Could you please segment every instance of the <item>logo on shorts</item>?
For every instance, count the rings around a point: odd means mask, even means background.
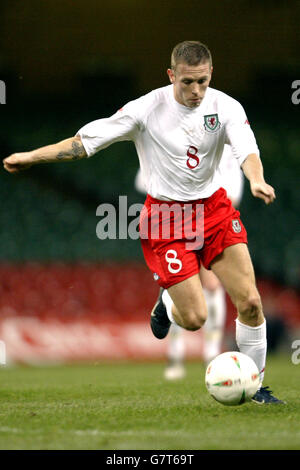
[[[218,115],[217,113],[215,114],[205,115],[204,118],[204,127],[206,131],[212,133],[217,131],[218,130],[219,130],[221,124],[219,121]]]
[[[240,233],[242,229],[240,223],[238,219],[234,219],[233,221],[232,219],[232,227],[234,232],[236,233]]]
[[[154,280],[156,281],[161,277],[156,273],[154,273],[153,276]]]

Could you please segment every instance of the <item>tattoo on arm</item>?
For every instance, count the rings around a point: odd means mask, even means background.
[[[76,160],[84,156],[85,152],[83,147],[82,144],[76,141],[73,141],[72,144],[72,151],[71,153],[73,157],[73,158],[71,159]]]
[[[61,152],[59,152],[56,157],[58,160],[62,160],[66,155],[65,153]]]
[[[73,141],[72,144],[72,149],[69,151],[62,152],[64,151],[62,151],[57,154],[56,157],[59,160],[63,160],[68,157],[71,157],[71,160],[77,160],[85,156],[86,154],[85,150],[82,144],[77,141]]]

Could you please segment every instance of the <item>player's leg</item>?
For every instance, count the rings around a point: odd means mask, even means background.
[[[163,295],[169,318],[172,321],[183,328],[194,331],[202,327],[206,320],[207,316],[207,311],[205,298],[201,283],[199,274],[196,274],[168,288]]]
[[[256,287],[254,272],[248,249],[246,244],[238,244],[225,248],[222,254],[216,257],[211,264],[211,268],[223,284],[237,310],[238,315],[236,327],[237,341],[239,347],[241,351],[251,356],[256,363],[263,378],[267,345],[266,344],[266,334],[265,323],[260,296]]]
[[[202,288],[199,273],[183,281],[172,286],[163,292],[162,296],[162,300],[165,306],[168,317],[172,325],[169,337],[169,353],[170,363],[165,372],[165,378],[182,378],[184,375],[183,360],[180,356],[182,352],[183,342],[183,329],[196,330],[203,326],[207,316],[206,309],[206,302]]]
[[[185,375],[184,357],[185,355],[185,344],[183,335],[184,331],[181,327],[174,323],[172,323],[170,329],[168,337],[167,356],[168,362],[164,372],[164,377],[168,380],[175,380],[182,379]]]
[[[219,280],[211,270],[205,269],[202,265],[200,272],[200,277],[206,301],[208,314],[207,319],[203,327],[203,337],[204,341],[203,348],[203,354],[204,360],[207,364],[216,356],[221,353],[223,336],[226,314],[226,296],[225,291]]]
[[[161,311],[165,305],[167,315],[171,323],[171,330],[169,336],[169,347],[168,351],[169,363],[165,371],[165,379],[181,379],[185,374],[183,363],[183,353],[184,349],[183,338],[183,328],[190,330],[197,330],[202,326],[206,318],[206,305],[200,280],[199,273],[183,281],[176,284],[163,291],[162,296],[163,305],[160,306]],[[159,327],[158,332],[162,331]],[[155,335],[155,329],[152,329]]]
[[[183,363],[184,346],[183,341],[183,328],[190,330],[197,330],[204,324],[206,317],[206,305],[199,274],[197,274],[164,290],[162,289],[158,300],[151,314],[151,327],[154,334],[157,338],[162,339],[167,335],[171,324],[172,325],[169,336],[169,344],[168,353],[169,363],[165,371],[165,378],[171,380],[183,378],[185,374]]]
[[[171,286],[167,289],[161,289],[160,296],[151,313],[151,326],[153,334],[159,339],[163,339],[168,333],[171,323],[175,323],[185,329],[194,331],[202,327],[207,317],[207,312],[205,299],[202,288],[199,272]]]
[[[266,323],[263,312],[262,304],[259,293],[256,286],[254,271],[247,245],[242,243],[226,247],[223,252],[215,258],[211,264],[211,268],[220,280],[228,293],[237,309],[238,316],[236,322],[236,338],[238,346],[241,352],[250,356],[256,364],[260,372],[261,385],[263,381],[267,349],[266,330]],[[275,398],[265,388],[261,387],[258,396],[258,402],[275,403],[281,403]]]

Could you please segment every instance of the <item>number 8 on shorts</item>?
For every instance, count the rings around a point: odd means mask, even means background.
[[[173,250],[171,249],[167,251],[165,255],[165,260],[166,260],[168,264],[168,268],[169,272],[173,274],[177,274],[182,268],[182,261],[177,258],[177,254],[176,250]]]

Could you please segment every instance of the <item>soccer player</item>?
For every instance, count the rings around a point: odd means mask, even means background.
[[[54,144],[31,151],[14,154],[4,159],[4,168],[12,173],[41,162],[71,161],[91,156],[100,150],[118,141],[129,140],[134,142],[138,155],[143,178],[147,183],[147,196],[140,218],[140,236],[145,259],[161,289],[161,294],[151,313],[151,326],[154,336],[161,339],[167,336],[172,321],[188,330],[197,330],[203,326],[207,317],[207,309],[199,274],[201,264],[213,272],[225,288],[237,310],[236,329],[236,338],[239,350],[253,359],[259,369],[261,384],[253,399],[257,403],[281,403],[263,383],[267,347],[266,336],[266,325],[260,296],[256,286],[254,271],[248,249],[246,231],[240,219],[240,214],[232,205],[220,183],[217,171],[225,144],[230,144],[234,154],[250,184],[251,193],[269,205],[275,198],[274,188],[266,183],[256,141],[243,108],[239,102],[222,92],[209,87],[213,70],[211,53],[205,45],[197,41],[185,41],[175,46],[171,56],[171,65],[167,72],[171,83],[128,103],[111,117],[94,121],[81,128],[75,136]],[[169,224],[170,237],[162,233]]]
[[[200,278],[207,306],[208,313],[206,322],[203,327],[203,358],[206,365],[215,357],[221,353],[223,334],[225,324],[226,312],[226,301],[225,292],[223,287],[218,279],[211,270],[207,270],[202,266],[200,270]],[[232,151],[230,145],[225,145],[218,170],[222,187],[226,190],[228,196],[235,208],[239,206],[242,196],[244,181],[243,173],[236,158],[232,155]],[[185,347],[183,333],[183,329],[175,323],[172,323],[170,328],[167,355],[168,360],[164,375],[167,380],[175,380],[183,378],[185,375],[184,358],[185,354]],[[142,193],[146,193],[146,186],[142,177],[140,168],[136,175],[135,182],[135,186],[138,191]]]

